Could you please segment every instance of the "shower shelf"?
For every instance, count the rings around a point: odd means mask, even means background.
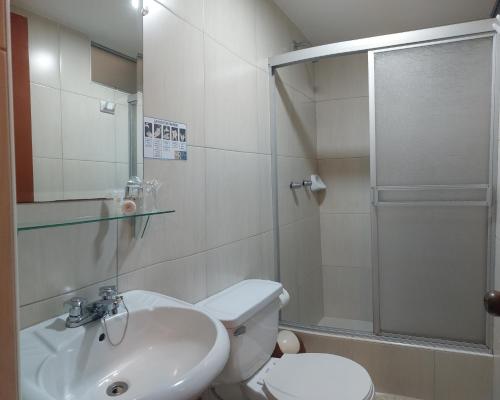
[[[71,218],[55,220],[18,223],[17,232],[39,229],[68,226],[98,222],[118,220],[130,220],[135,224],[136,219],[140,217],[145,217],[146,219],[141,230],[141,237],[143,237],[151,216],[174,213],[176,210],[152,210],[154,211],[135,212],[137,213],[127,215],[120,213],[100,216],[96,215]]]

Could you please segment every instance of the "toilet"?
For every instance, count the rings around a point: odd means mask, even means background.
[[[319,353],[287,354],[280,358],[271,358],[278,334],[279,310],[288,303],[289,295],[280,283],[266,280],[251,279],[240,282],[196,304],[196,306],[221,321],[226,328],[230,339],[230,354],[227,364],[204,399],[214,399],[233,400],[241,398],[252,400],[373,400],[375,396],[374,386],[368,373],[362,366],[349,359],[335,355]]]

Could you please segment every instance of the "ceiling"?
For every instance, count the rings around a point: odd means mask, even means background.
[[[315,45],[413,30],[488,18],[495,4],[495,0],[273,0],[301,30],[311,43]]]
[[[139,2],[130,0],[12,0],[12,5],[16,8],[39,15],[84,34],[91,40],[128,56],[136,58],[138,53],[142,53],[142,25],[142,19],[138,13]]]

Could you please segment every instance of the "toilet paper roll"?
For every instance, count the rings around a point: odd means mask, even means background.
[[[280,309],[281,308],[285,307],[289,302],[290,298],[290,296],[288,292],[283,287],[282,292],[279,296],[280,305]]]
[[[295,354],[299,353],[300,349],[300,343],[298,337],[291,331],[287,330],[283,330],[279,332],[277,342],[281,351],[285,354]]]

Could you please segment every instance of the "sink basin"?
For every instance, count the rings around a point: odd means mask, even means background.
[[[46,321],[21,331],[20,347],[22,399],[27,400],[94,400],[109,399],[126,400],[181,400],[196,399],[223,369],[229,354],[229,341],[226,330],[221,323],[189,304],[157,293],[144,291],[131,291],[123,294],[130,313],[125,337],[120,344],[113,346],[109,339],[115,344],[119,342],[126,324],[126,313],[122,306],[118,314],[106,320],[108,337],[102,321],[96,321],[77,328],[65,328],[66,315]]]

